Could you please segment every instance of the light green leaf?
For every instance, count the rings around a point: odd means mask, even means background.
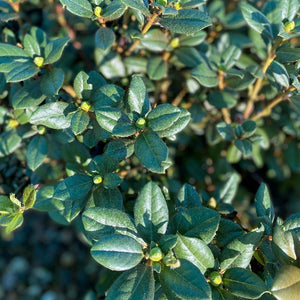
[[[141,45],[143,46],[147,49],[155,52],[159,52],[164,50],[167,48],[169,41],[168,37],[159,29],[150,29],[141,39]]]
[[[196,238],[186,237],[182,235],[178,234],[178,238],[177,243],[174,249],[175,254],[178,259],[184,259],[189,261],[195,265],[201,272],[203,275],[207,269],[213,267],[215,259],[210,249],[206,244],[206,243],[201,240]]]
[[[24,189],[23,196],[23,203],[26,209],[32,208],[36,200],[36,195],[37,191],[34,189],[33,185],[29,185]]]
[[[150,182],[144,186],[137,199],[135,203],[134,210],[134,217],[136,226],[138,231],[144,240],[149,243],[152,241],[158,242],[160,238],[166,231],[168,223],[168,208],[164,197],[162,192],[158,186],[154,182]]]
[[[144,116],[150,109],[150,105],[148,97],[147,90],[142,78],[139,76],[133,76],[130,83],[128,94],[128,102],[131,112],[135,112],[142,116]]]
[[[100,207],[92,207],[85,211],[82,216],[82,220],[84,228],[88,235],[95,240],[98,240],[107,235],[111,235],[117,233],[123,235],[129,236],[139,241],[137,230],[132,220],[126,213],[121,211],[117,209]]]
[[[11,130],[13,131],[2,132],[4,133],[0,134],[0,157],[2,157],[8,155],[12,153],[21,145],[22,139],[17,133],[15,130]]]
[[[107,20],[110,21],[120,18],[124,13],[127,7],[123,4],[121,0],[115,0],[108,4],[102,11],[101,16]]]
[[[88,113],[82,110],[77,110],[73,115],[71,121],[71,128],[75,135],[77,135],[83,132],[87,127],[89,123],[90,119]]]
[[[273,61],[269,68],[268,67],[267,74],[280,85],[284,87],[289,87],[289,75],[284,65],[283,65],[276,61]]]
[[[139,11],[144,14],[144,15],[149,16],[150,14],[148,7],[145,5],[145,1],[143,0],[121,0],[122,3],[129,7]]]
[[[209,103],[219,109],[224,108],[231,108],[235,106],[238,100],[229,93],[225,92],[213,92],[209,94],[208,99]]]
[[[40,56],[40,47],[37,41],[32,35],[28,34],[26,34],[24,38],[24,46],[25,50],[29,56],[33,57],[36,56]]]
[[[168,148],[158,135],[154,132],[147,131],[140,134],[137,138],[135,142],[134,147],[135,154],[142,164],[149,170],[156,173],[164,173],[166,168],[164,164],[168,157]]]
[[[186,9],[181,9],[176,16],[168,15],[164,16],[158,20],[160,24],[168,29],[172,32],[176,33],[191,34],[199,31],[202,29],[211,25],[211,21],[210,17],[206,14],[198,10]]]
[[[48,103],[41,106],[37,108],[32,115],[30,119],[30,123],[37,125],[43,125],[50,128],[55,129],[62,129],[70,127],[70,118],[66,116],[65,116],[64,112],[68,106],[68,104],[64,102],[56,102],[52,103]]]
[[[24,81],[32,77],[39,72],[40,69],[31,61],[27,61],[20,64],[16,64],[14,68],[13,68],[7,73],[6,78],[7,82],[15,82]]]
[[[79,16],[84,17],[90,18],[93,14],[93,10],[91,5],[89,1],[87,0],[60,0],[61,3],[67,7],[67,11],[68,10],[72,13]]]
[[[273,295],[279,300],[293,299],[297,299],[299,295],[300,285],[300,269],[294,266],[290,265],[284,265],[278,270],[274,279],[273,285],[271,290]]]
[[[130,237],[122,235],[117,234],[113,234],[102,238],[92,246],[91,251],[91,255],[98,263],[111,270],[122,271],[130,269],[134,267],[142,260],[143,256],[143,251],[141,245],[134,239]]]

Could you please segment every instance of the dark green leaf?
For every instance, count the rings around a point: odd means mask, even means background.
[[[268,37],[272,39],[273,34],[271,26],[264,14],[252,6],[246,3],[242,3],[241,6],[242,13],[245,20],[249,26],[257,32]]]
[[[259,188],[255,196],[255,204],[257,215],[260,217],[267,216],[271,222],[273,222],[275,217],[275,214],[273,205],[270,196],[268,188],[264,183],[262,183]]]
[[[289,87],[289,75],[286,69],[283,65],[276,61],[273,61],[269,68],[268,69],[267,73],[279,84],[284,87]]]
[[[234,295],[238,297],[242,297],[244,299],[256,299],[258,298],[267,291],[267,287],[263,280],[254,273],[248,270],[240,268],[233,268],[226,271],[223,277],[224,286]]]
[[[64,74],[62,70],[57,68],[54,68],[49,72],[45,74],[42,78],[41,85],[41,89],[44,95],[49,96],[57,95],[59,91],[63,84],[64,78]]]
[[[20,136],[16,133],[18,132],[12,130],[12,131],[5,132],[1,134],[0,135],[0,157],[2,157],[14,152],[21,144],[22,140]]]
[[[120,271],[126,270],[130,269],[134,267],[141,261],[143,257],[143,253],[141,245],[134,239],[130,237],[122,235],[116,234],[115,234],[101,238],[98,242],[96,242],[91,249],[91,255],[98,263],[111,270]]]
[[[211,209],[200,207],[202,208],[196,208],[190,209],[177,213],[174,217],[173,221],[174,229],[183,235],[189,237],[201,238],[204,242],[209,243],[214,237],[219,225],[220,219],[220,215],[215,211]]]
[[[146,264],[142,265],[142,264],[137,266],[133,269],[125,272],[116,280],[110,288],[107,295],[106,300],[154,300],[155,283],[152,268]]]
[[[117,19],[123,15],[126,9],[126,5],[123,4],[121,0],[114,0],[107,6],[102,10],[102,12],[101,16],[107,20],[109,21]]]
[[[168,157],[168,149],[165,144],[157,134],[153,132],[147,131],[147,132],[140,133],[135,142],[134,147],[135,154],[143,165],[148,169],[153,172],[160,173],[164,173],[167,165],[164,165]]]
[[[246,157],[250,155],[251,155],[252,151],[252,145],[250,141],[246,140],[242,140],[236,139],[234,142],[235,145],[244,156]]]
[[[222,137],[224,139],[228,141],[230,141],[234,140],[235,136],[234,130],[232,126],[231,125],[224,122],[219,122],[216,127],[219,133]]]
[[[155,52],[159,52],[164,50],[167,48],[169,41],[168,37],[159,29],[150,29],[141,39],[141,45],[142,45],[147,49]]]
[[[39,68],[31,61],[27,61],[25,62],[20,64],[16,64],[16,66],[8,72],[6,76],[7,82],[17,82],[26,80],[32,77],[39,72]]]
[[[111,188],[107,189],[103,187],[100,187],[93,192],[93,199],[96,206],[116,209],[123,210],[123,198],[121,193],[118,188]]]
[[[250,233],[240,235],[229,243],[226,247],[222,252],[220,259],[220,268],[223,270],[236,267],[247,268],[250,262],[256,248],[258,244],[261,239],[264,232],[264,227],[262,226],[255,231],[249,232]]]
[[[281,63],[285,63],[294,62],[300,59],[300,50],[299,48],[281,47],[276,51],[276,59]]]
[[[181,259],[180,262],[180,267],[175,269],[171,269],[167,267],[163,267],[162,271],[159,275],[159,279],[164,292],[168,299],[178,299],[211,300],[211,291],[209,286],[205,278],[202,274],[198,268],[188,261]]]
[[[35,170],[42,164],[45,159],[47,155],[47,151],[48,145],[47,141],[45,137],[41,135],[37,135],[32,139],[27,148],[26,156],[28,164],[31,170]]]
[[[210,66],[209,65],[205,63],[200,63],[196,68],[191,71],[191,76],[195,78],[200,84],[206,87],[214,87],[218,85],[219,79],[216,71],[212,70]]]
[[[237,102],[237,99],[236,99],[230,94],[226,92],[212,92],[211,94],[210,92],[208,99],[209,103],[219,109],[224,108],[231,108],[235,106]]]
[[[103,182],[103,186],[108,189],[113,188],[119,185],[122,181],[122,180],[117,174],[113,173],[109,173],[109,174],[104,175]]]
[[[45,48],[45,59],[44,64],[52,64],[59,60],[61,56],[63,51],[70,39],[69,37],[64,37],[66,38],[62,38],[56,39],[49,43]],[[82,1],[84,0],[79,0]],[[73,1],[75,0],[71,0]]]
[[[147,126],[153,130],[153,131],[157,131],[166,130],[174,124],[179,118],[181,111],[179,108],[170,104],[161,104],[147,114],[146,118],[147,120]]]
[[[109,49],[113,44],[114,43],[116,38],[113,30],[109,28],[105,27],[100,27],[96,32],[95,37],[95,41],[96,47],[101,48],[99,49],[105,50]]]
[[[185,184],[180,190],[177,196],[176,200],[177,206],[182,206],[188,208],[200,207],[201,205],[201,200],[199,195],[193,187],[194,186],[188,185],[190,184]]]
[[[167,72],[167,65],[165,61],[160,57],[153,57],[148,60],[147,69],[147,73],[150,79],[155,80],[159,80],[163,78]]]
[[[134,213],[135,223],[138,230],[140,234],[146,241],[150,243],[152,241],[158,242],[160,238],[166,231],[168,223],[168,208],[164,197],[162,192],[158,186],[154,182],[150,182],[144,186],[137,199],[134,208]]]

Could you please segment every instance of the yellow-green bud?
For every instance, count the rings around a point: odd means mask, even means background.
[[[217,287],[218,286],[221,284],[222,284],[222,277],[217,271],[213,271],[215,272],[210,273],[209,278],[210,282],[212,285]]]
[[[46,131],[46,127],[45,127],[41,125],[37,126],[38,131],[40,135],[46,134],[45,133]]]
[[[96,175],[93,179],[94,184],[100,184],[103,180],[101,176],[100,175]]]
[[[96,7],[95,7],[94,11],[94,15],[98,17],[101,17],[102,8],[98,6]]]
[[[152,248],[150,252],[149,257],[152,261],[158,262],[159,261],[163,258],[163,254],[160,248],[158,247],[154,247],[156,248]]]
[[[180,41],[178,37],[172,39],[170,44],[172,48],[176,48],[179,47],[180,43]]]
[[[216,208],[217,204],[217,202],[215,198],[213,197],[211,197],[208,201],[208,206],[214,209]]]
[[[42,67],[44,63],[44,58],[42,57],[35,57],[33,61],[34,61],[35,65],[39,67]]]
[[[284,24],[284,29],[286,33],[291,33],[295,28],[295,22],[293,21],[291,21]]]
[[[9,127],[13,129],[15,129],[19,124],[20,123],[16,120],[12,119],[8,122],[8,127]]]
[[[139,118],[135,123],[136,127],[141,128],[139,129],[144,129],[146,125],[146,120],[143,118]]]
[[[80,108],[85,111],[88,112],[89,112],[92,106],[90,103],[84,101],[83,103],[82,101]]]
[[[180,10],[181,8],[181,4],[178,2],[174,4],[174,8],[177,10]]]

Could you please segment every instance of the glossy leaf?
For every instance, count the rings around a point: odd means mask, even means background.
[[[141,236],[148,242],[154,241],[158,242],[160,238],[166,231],[168,223],[168,208],[164,197],[162,192],[158,186],[154,182],[150,182],[144,186],[137,199],[135,203],[134,210],[134,214],[135,224]]]
[[[214,267],[214,257],[211,251],[204,241],[196,238],[186,237],[182,235],[178,234],[178,239],[174,251],[177,258],[187,260],[195,265],[200,270],[203,275],[207,269]]]
[[[212,299],[211,296],[211,291],[209,286],[205,278],[202,274],[199,269],[187,260],[182,259],[180,262],[180,267],[175,269],[171,269],[167,267],[164,267],[159,275],[160,282],[162,286],[163,290],[166,295],[168,299],[183,299],[208,300]]]
[[[267,291],[267,287],[263,280],[254,273],[248,270],[240,268],[232,268],[225,272],[223,278],[224,286],[234,295],[238,297],[242,297],[244,299],[257,299]]]
[[[49,43],[45,48],[45,59],[44,64],[52,64],[59,60],[61,56],[63,51],[70,39],[69,37],[65,37],[67,38],[62,38],[56,39]],[[79,0],[82,1],[84,0]]]
[[[130,269],[134,267],[141,261],[143,257],[143,253],[141,245],[137,241],[130,237],[122,235],[117,234],[113,234],[102,238],[92,246],[91,251],[91,255],[98,263],[111,270],[120,271],[126,270]]]
[[[59,91],[63,84],[64,78],[64,74],[62,70],[57,68],[55,68],[43,76],[41,83],[41,91],[42,91],[44,95],[49,96],[57,95]]]
[[[47,141],[45,137],[41,135],[36,135],[31,141],[28,146],[26,156],[28,164],[31,170],[35,170],[42,164],[45,159],[47,155],[47,151],[48,145]]]
[[[165,163],[168,157],[168,149],[164,142],[160,138],[157,134],[153,132],[148,131],[140,134],[137,138],[134,145],[134,150],[135,154],[143,165],[149,170],[156,173],[164,173],[166,168]]]
[[[82,17],[86,17],[88,18],[92,16],[93,14],[92,6],[88,0],[60,0],[61,3],[66,6],[69,11],[74,14]]]
[[[152,268],[145,264],[141,264],[132,269],[125,272],[115,281],[108,292],[106,299],[109,300],[154,300],[155,283]]]
[[[100,27],[95,34],[95,41],[96,47],[101,48],[99,49],[105,50],[109,49],[113,44],[114,43],[116,38],[114,33],[112,30],[112,29],[105,27]]]

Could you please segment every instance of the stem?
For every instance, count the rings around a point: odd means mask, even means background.
[[[231,124],[232,123],[229,109],[227,108],[222,108],[221,110],[223,117],[224,120],[227,124]],[[223,91],[225,87],[224,78],[225,73],[221,70],[220,69],[218,74],[219,80],[219,90],[222,91]]]
[[[250,119],[254,121],[255,121],[262,117],[264,117],[270,115],[271,112],[274,107],[283,101],[288,100],[288,94],[294,90],[295,90],[295,87],[291,86],[287,91],[282,94],[281,94],[274,99],[271,103],[260,112],[255,115]]]
[[[245,119],[249,118],[250,115],[253,110],[254,106],[254,101],[256,100],[261,89],[262,88],[264,79],[264,75],[263,78],[258,78],[254,86],[251,94],[247,103],[246,108],[244,112],[244,117]],[[262,69],[263,75],[264,73],[265,76],[267,70],[275,58],[276,56],[276,49],[280,46],[282,42],[282,38],[278,37],[272,47],[266,60],[263,64]]]
[[[172,105],[177,106],[179,106],[185,95],[187,94],[188,90],[185,88],[183,88],[175,98],[172,102]]]
[[[144,35],[148,32],[151,27],[155,22],[160,13],[159,11],[158,13],[154,13],[151,17],[148,22],[144,27],[141,33],[143,35]],[[140,39],[136,39],[135,41],[125,53],[125,56],[129,56],[135,49],[139,44],[140,43]]]

